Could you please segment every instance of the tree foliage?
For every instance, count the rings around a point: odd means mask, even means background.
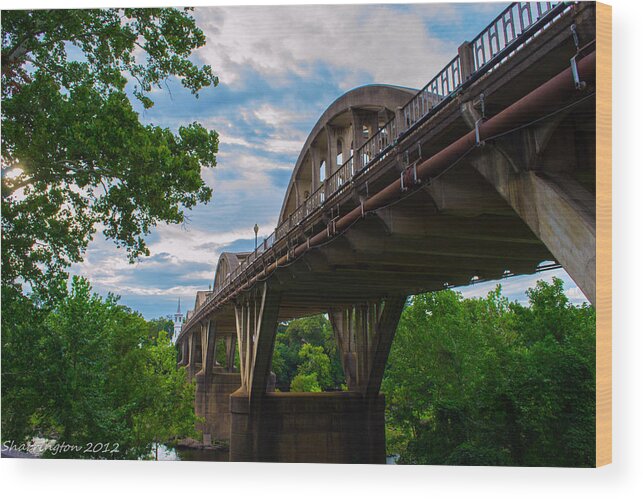
[[[388,450],[401,454],[401,462],[423,464],[506,465],[537,466],[593,466],[595,457],[595,315],[593,306],[574,307],[567,301],[560,278],[549,284],[542,281],[528,291],[529,307],[511,303],[501,295],[499,286],[484,299],[464,299],[457,292],[447,291],[416,296],[404,312],[393,343],[383,385],[387,400]]]
[[[97,228],[127,251],[131,260],[148,253],[144,238],[158,222],[180,223],[185,220],[184,210],[211,199],[211,189],[201,180],[201,168],[215,166],[219,137],[196,122],[179,128],[175,133],[166,128],[142,124],[130,98],[130,94],[146,108],[152,107],[151,92],[170,78],[179,78],[182,85],[198,96],[199,90],[219,83],[209,66],[199,67],[188,59],[193,50],[205,44],[205,38],[187,9],[90,9],[78,10],[2,11],[2,283],[16,287],[25,281],[42,292],[51,289],[49,283],[60,278],[71,263],[78,262]]]
[[[160,334],[164,334],[171,338],[174,330],[174,322],[168,317],[159,317],[147,321],[148,325],[149,335],[149,339],[154,342],[159,336]]]
[[[117,303],[117,299],[111,296],[104,300],[92,293],[89,283],[84,279],[75,277],[62,298],[48,309],[40,308],[27,298],[11,301],[14,312],[19,307],[29,314],[7,316],[3,312],[2,357],[2,441],[22,442],[37,435],[80,447],[56,457],[138,458],[149,454],[153,443],[193,433],[195,420],[193,405],[194,385],[188,382],[184,368],[177,369],[175,350],[164,332],[150,339],[150,325],[143,318]],[[114,453],[88,453],[84,450],[89,442],[108,443]]]
[[[323,347],[309,344],[304,344],[299,351],[299,355],[301,362],[297,368],[297,374],[291,383],[291,391],[322,391],[334,387],[334,381],[331,375],[331,360],[324,351]],[[302,389],[309,385],[311,389]]]
[[[290,392],[322,392],[322,388],[319,383],[316,373],[298,373],[292,380],[290,386]]]
[[[339,389],[345,381],[342,369],[329,320],[323,315],[317,315],[294,320],[286,326],[280,326],[276,337],[271,369],[275,372],[277,379],[277,387],[283,391],[287,390],[305,392]]]

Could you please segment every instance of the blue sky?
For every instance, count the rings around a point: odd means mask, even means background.
[[[174,313],[179,296],[185,309],[192,307],[197,289],[209,289],[220,252],[251,250],[254,246],[253,225],[259,224],[261,238],[273,231],[291,172],[304,141],[319,116],[337,97],[354,87],[377,82],[420,88],[457,53],[459,44],[476,36],[504,7],[503,3],[473,4],[345,5],[308,6],[198,7],[194,14],[207,39],[207,44],[192,55],[196,62],[210,65],[221,80],[218,87],[203,91],[198,100],[173,80],[151,94],[156,106],[149,110],[139,109],[142,121],[176,130],[180,126],[197,121],[221,134],[217,168],[202,170],[203,179],[214,189],[213,200],[188,212],[189,222],[183,226],[159,225],[147,239],[152,254],[133,265],[128,263],[125,254],[99,234],[90,245],[84,262],[74,267],[75,272],[89,277],[98,293],[118,293],[122,303],[150,318]],[[510,298],[525,301],[524,291],[537,280],[557,275],[564,279],[568,295],[577,303],[585,299],[563,270],[502,280],[503,289]],[[460,289],[466,297],[486,294],[496,283],[481,283]]]

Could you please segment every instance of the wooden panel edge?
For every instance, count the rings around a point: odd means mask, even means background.
[[[596,126],[596,224],[597,231],[596,250],[597,295],[596,303],[596,467],[612,463],[612,224],[612,10],[611,6],[596,2],[597,61]]]

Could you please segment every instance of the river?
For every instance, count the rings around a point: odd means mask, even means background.
[[[212,461],[225,462],[229,461],[229,449],[206,450],[185,448],[176,449],[167,447],[162,445],[159,448],[158,461]]]
[[[179,449],[175,449],[164,446],[159,446],[159,461],[212,461],[227,462],[229,459],[229,449],[209,450],[203,450],[183,448]],[[386,464],[397,464],[396,462],[400,457],[397,455],[390,455],[386,457]]]

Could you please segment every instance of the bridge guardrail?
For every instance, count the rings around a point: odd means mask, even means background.
[[[494,57],[508,47],[538,21],[553,10],[560,2],[515,2],[510,5],[485,28],[471,43],[473,53],[474,71],[478,71],[494,60]]]
[[[506,8],[483,30],[469,43],[473,66],[471,74],[465,74],[460,55],[455,56],[445,67],[401,108],[401,122],[395,117],[390,120],[371,137],[339,168],[283,221],[268,238],[219,284],[207,298],[201,308],[222,295],[247,269],[255,264],[259,256],[267,252],[305,220],[320,209],[327,200],[339,193],[357,177],[366,173],[371,165],[387,156],[397,141],[417,127],[446,104],[462,88],[488,72],[493,70],[545,29],[571,7],[571,2],[514,2]],[[277,259],[276,252],[272,252],[272,258]]]
[[[425,116],[435,108],[435,106],[455,92],[462,84],[460,64],[460,57],[459,55],[454,58],[402,108],[404,129],[408,130],[421,120]]]
[[[327,199],[343,190],[350,182],[355,173],[353,156],[350,156],[328,179],[326,182],[327,190]]]

